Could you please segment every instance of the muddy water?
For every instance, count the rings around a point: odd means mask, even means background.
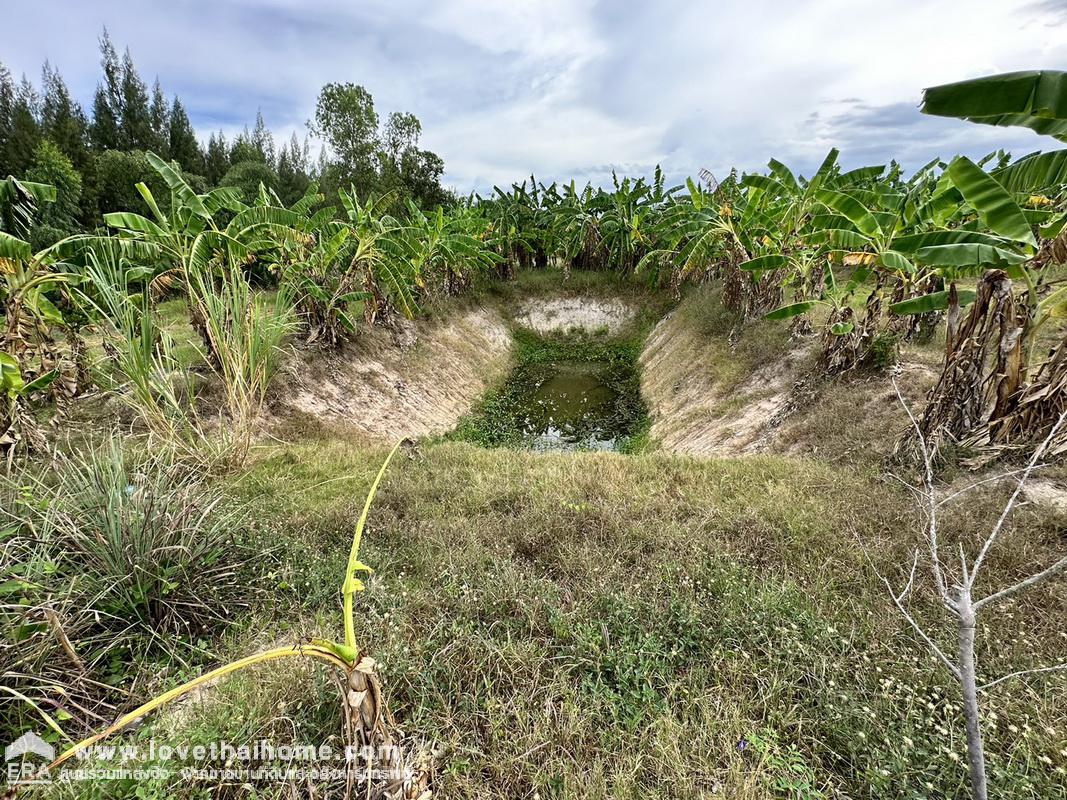
[[[617,413],[620,392],[612,384],[608,366],[604,363],[567,361],[529,366],[512,379],[522,383],[514,409],[516,427],[521,430],[526,447],[539,450],[569,450],[580,449],[613,450],[617,448],[617,441],[628,433]]]
[[[510,444],[535,450],[618,450],[632,433],[636,422],[634,389],[636,384],[619,364],[602,361],[557,360],[520,366],[512,373],[502,393],[508,401],[497,406],[497,424],[509,433]]]
[[[486,394],[479,405],[447,436],[489,447],[516,447],[541,451],[606,450],[633,452],[641,447],[647,426],[647,411],[641,399],[637,357],[640,349],[636,342],[611,337],[604,333],[573,332],[542,337],[525,328],[514,331],[516,365],[502,385]]]

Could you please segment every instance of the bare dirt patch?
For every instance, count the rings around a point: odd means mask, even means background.
[[[725,386],[715,371],[706,367],[723,357],[721,341],[713,340],[695,329],[675,312],[662,319],[648,338],[640,359],[643,370],[642,393],[649,405],[652,419],[651,437],[664,449],[672,452],[702,456],[730,456],[756,452],[764,448],[773,432],[773,422],[786,407],[791,389],[807,359],[808,346],[804,345],[756,369],[736,385]]]
[[[514,318],[518,325],[531,329],[540,334],[564,333],[575,329],[589,331],[606,330],[614,336],[634,322],[637,314],[635,307],[619,299],[584,297],[567,298],[531,299],[521,305]]]
[[[290,374],[276,384],[296,390],[278,398],[277,404],[329,424],[351,429],[378,440],[441,434],[451,429],[491,384],[501,378],[508,368],[512,339],[503,317],[494,310],[483,308],[463,312],[446,321],[403,322],[394,330],[375,328],[364,333],[335,353],[319,354],[299,353],[286,368]]]

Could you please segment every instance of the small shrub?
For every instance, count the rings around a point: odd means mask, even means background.
[[[884,371],[896,364],[899,358],[899,337],[895,334],[884,330],[873,337],[864,356],[863,362],[866,367],[875,371]]]

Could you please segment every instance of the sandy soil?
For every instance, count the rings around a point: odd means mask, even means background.
[[[685,325],[672,313],[660,321],[649,337],[641,356],[642,374],[642,393],[649,406],[652,419],[651,436],[662,448],[671,452],[708,457],[741,455],[765,449],[774,433],[773,421],[784,410],[807,353],[806,347],[757,370],[739,385],[726,391],[717,385],[713,375],[698,366],[716,356],[707,353],[702,336]]]
[[[507,325],[498,312],[483,308],[460,313],[449,321],[421,321],[403,324],[393,331],[378,327],[366,332],[333,354],[299,353],[286,368],[289,373],[275,384],[297,389],[287,397],[279,396],[277,405],[314,416],[325,423],[350,428],[378,440],[441,434],[451,429],[492,383],[508,370],[511,339]]]
[[[529,300],[520,307],[514,317],[516,324],[542,334],[564,332],[576,329],[591,331],[606,329],[614,336],[635,320],[637,309],[621,300],[586,297],[582,298],[558,298]]]

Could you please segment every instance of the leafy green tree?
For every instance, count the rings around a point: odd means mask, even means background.
[[[404,154],[413,148],[417,148],[422,130],[421,123],[414,114],[407,112],[394,112],[389,115],[382,137],[383,151],[388,161],[398,168]]]
[[[148,161],[144,152],[109,150],[98,155],[95,162],[94,186],[92,191],[96,206],[94,216],[120,211],[150,212],[136,188],[136,183],[145,182],[156,196],[162,199],[167,196],[166,186]]]
[[[185,170],[199,174],[204,174],[206,167],[203,154],[186,112],[179,99],[175,97],[169,113],[169,130],[168,134],[170,158],[179,162]]]
[[[351,183],[359,193],[366,194],[378,185],[377,165],[379,154],[378,118],[371,95],[364,87],[349,83],[329,83],[323,87],[317,102],[313,132],[324,139],[333,157],[331,169],[323,178],[335,188]]]
[[[204,173],[209,183],[216,186],[231,166],[225,135],[220,131],[217,137],[213,132],[209,137],[206,154]]]
[[[45,138],[40,142],[35,150],[32,164],[26,172],[26,178],[30,181],[55,186],[56,196],[54,202],[44,205],[37,216],[41,224],[70,233],[76,229],[82,191],[82,177],[75,169],[73,163],[55,143]]]
[[[123,114],[122,69],[114,47],[105,27],[100,40],[101,58],[101,65],[103,72],[103,81],[96,88],[92,109],[92,124],[90,128],[90,139],[93,149],[99,152],[120,147],[120,124]]]
[[[402,185],[410,197],[424,210],[453,204],[454,199],[450,193],[442,187],[440,180],[444,170],[444,162],[438,155],[430,151],[413,148],[406,153],[401,160],[400,176]]]
[[[234,165],[226,174],[219,183],[219,187],[234,187],[240,191],[244,202],[249,204],[253,203],[259,194],[260,183],[272,190],[277,191],[279,187],[279,179],[277,173],[268,165],[258,161],[244,161]]]

